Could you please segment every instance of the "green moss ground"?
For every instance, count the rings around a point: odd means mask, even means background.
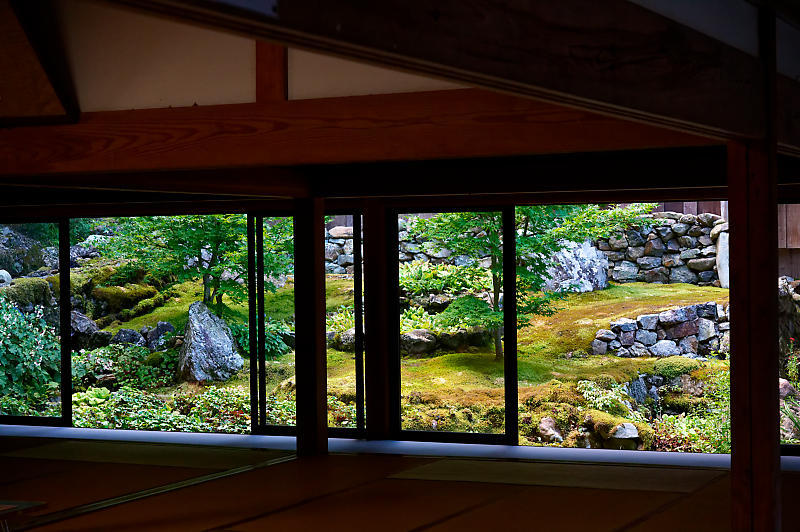
[[[674,307],[709,301],[728,303],[728,290],[714,287],[700,287],[688,284],[666,284],[630,283],[621,285],[611,284],[606,290],[580,294],[569,294],[565,300],[557,303],[560,309],[555,315],[547,317],[537,317],[518,333],[518,349],[521,356],[537,354],[559,355],[576,350],[587,350],[597,330],[608,327],[611,321],[624,317],[634,318],[638,315],[657,312]]]

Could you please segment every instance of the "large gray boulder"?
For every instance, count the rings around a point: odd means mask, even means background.
[[[239,371],[243,366],[243,360],[237,351],[235,342],[228,326],[222,319],[211,313],[207,306],[201,302],[194,302],[189,309],[189,316],[184,335],[184,342],[181,348],[179,359],[179,365],[182,376],[187,380],[196,381],[212,381],[227,380]]]
[[[0,287],[3,287],[10,286],[12,282],[12,278],[10,274],[5,270],[0,269]]]
[[[576,292],[589,292],[606,288],[608,284],[608,270],[609,264],[606,255],[592,245],[590,240],[582,243],[566,242],[565,247],[554,255],[551,265],[547,270],[547,276],[546,289],[551,291],[566,290]]]

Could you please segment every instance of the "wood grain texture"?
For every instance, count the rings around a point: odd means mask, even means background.
[[[729,143],[729,189],[731,256],[731,432],[732,455],[731,460],[732,525],[734,530],[780,530],[780,492],[778,483],[780,468],[778,393],[776,382],[778,375],[777,297],[774,284],[778,273],[776,184],[774,161],[763,142],[749,145]]]
[[[248,104],[149,110],[84,113],[79,124],[0,131],[0,175],[236,167],[508,155],[593,151],[718,144],[713,140],[536,101],[471,89],[278,102],[269,104]]]
[[[777,219],[778,233],[778,249],[787,248],[787,209],[793,206],[792,205],[782,204],[778,204],[778,215]]]
[[[786,248],[800,248],[800,205],[794,204],[786,206],[785,216],[786,215],[785,225],[786,235]]]
[[[256,41],[256,101],[260,103],[286,100],[288,92],[287,53],[287,47],[263,41]]]
[[[0,74],[0,119],[15,119],[22,118],[64,116],[66,112],[58,96],[27,37],[11,5],[10,0],[0,0]]]

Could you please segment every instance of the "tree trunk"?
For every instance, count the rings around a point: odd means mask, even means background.
[[[492,283],[493,287],[492,298],[492,310],[496,312],[499,310],[500,298],[500,294],[502,287],[500,276],[495,273],[494,274],[497,263],[497,258],[492,256],[491,261],[492,273]],[[498,328],[492,331],[494,342],[496,360],[501,361],[504,357],[501,330]]]
[[[498,361],[502,361],[504,358],[502,339],[501,330],[498,328],[493,331],[495,349],[496,359]]]
[[[211,278],[210,274],[203,274],[203,303],[207,305],[212,301],[211,292]]]

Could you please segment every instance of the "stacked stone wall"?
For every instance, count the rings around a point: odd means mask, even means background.
[[[728,306],[713,302],[707,302],[701,304],[686,306],[664,311],[657,314],[646,314],[633,318],[623,318],[610,322],[610,329],[599,329],[590,347],[592,353],[598,355],[610,353],[622,357],[663,357],[681,355],[691,358],[706,357],[715,353],[726,354],[730,352],[730,310]]]
[[[599,239],[596,245],[606,256],[609,262],[608,275],[611,280],[619,282],[684,283],[727,287],[728,223],[720,216],[708,212],[697,215],[671,212],[659,212],[652,215],[656,223],[649,229],[631,229],[607,239]]]

